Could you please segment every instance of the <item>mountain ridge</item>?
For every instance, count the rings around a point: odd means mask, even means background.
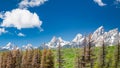
[[[32,44],[29,44],[22,46],[22,49],[26,49],[41,48],[39,49],[48,48],[57,48],[59,44],[60,45],[63,47],[82,47],[84,44],[84,40],[87,39],[88,41],[88,36],[83,36],[82,34],[78,33],[73,39],[72,41],[67,41],[62,39],[62,37],[57,37],[53,36],[53,37],[50,41],[50,42],[44,44],[38,47],[33,47]],[[91,41],[94,41],[91,43],[95,46],[101,46],[103,42],[104,39],[105,44],[108,45],[115,45],[119,42],[117,41],[120,41],[120,31],[119,33],[118,28],[113,29],[108,31],[109,32],[105,32],[104,28],[105,27],[101,26],[95,30],[91,36]],[[15,47],[15,45],[9,42],[6,46],[0,47],[0,50],[5,49],[6,50],[10,50],[15,49],[13,48],[19,49],[19,47]]]

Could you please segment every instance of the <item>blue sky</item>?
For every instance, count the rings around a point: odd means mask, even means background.
[[[84,35],[84,34],[88,34],[92,32],[101,26],[104,26],[105,30],[107,31],[114,28],[119,28],[120,30],[120,24],[119,26],[120,20],[120,0],[25,0],[0,0],[0,46],[4,46],[5,45],[9,42],[11,42],[16,45],[20,46],[25,45],[29,43],[33,44],[35,46],[39,46],[41,43],[50,41],[53,36],[61,37],[65,40],[69,40],[68,41],[72,40],[75,36],[76,34],[80,33]]]

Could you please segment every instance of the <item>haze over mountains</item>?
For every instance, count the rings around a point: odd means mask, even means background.
[[[92,44],[95,46],[101,46],[103,43],[103,38],[106,45],[115,45],[119,42],[117,41],[120,41],[120,31],[119,33],[118,28],[113,29],[108,31],[108,32],[105,31],[103,26],[100,26],[100,27],[96,29],[93,33],[91,37]],[[51,40],[50,42],[44,44],[37,47],[32,46],[32,44],[30,44],[22,46],[21,50],[22,49],[27,49],[38,48],[42,49],[43,48],[57,48],[59,44],[60,45],[63,47],[82,47],[85,43],[84,42],[85,36],[81,35],[83,34],[78,33],[72,41],[66,41],[61,38],[63,37],[56,37],[54,36]],[[13,44],[9,42],[6,46],[0,47],[0,50],[6,50],[19,49],[19,47],[18,47]],[[88,37],[85,38],[88,40]]]

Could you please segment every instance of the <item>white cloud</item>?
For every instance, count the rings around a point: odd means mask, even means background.
[[[19,3],[19,7],[22,8],[33,7],[38,6],[43,4],[48,0],[23,0]]]
[[[114,5],[117,7],[115,8],[120,8],[120,0],[115,0],[114,3]]]
[[[120,2],[120,0],[115,0],[118,2]]]
[[[0,18],[3,18],[3,16],[0,12]]]
[[[120,4],[120,0],[117,0],[113,3],[116,5]]]
[[[8,31],[5,30],[5,28],[0,28],[0,35],[1,35],[8,32]]]
[[[26,35],[22,33],[18,33],[17,35],[21,37],[24,37]]]
[[[103,3],[102,0],[95,0],[93,1],[99,5],[100,6],[104,6],[108,4]]]
[[[35,13],[31,13],[29,10],[25,9],[13,9],[12,11],[8,11],[3,14],[2,15],[1,19],[3,19],[3,22],[1,24],[2,27],[14,27],[20,30],[20,29],[25,28],[32,28],[36,27],[40,29],[42,24],[42,22],[39,18],[39,16]]]

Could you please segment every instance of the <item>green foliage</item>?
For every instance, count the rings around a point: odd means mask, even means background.
[[[75,67],[76,53],[76,52],[78,49],[76,48],[64,48],[66,49],[62,49],[63,53],[64,53],[63,56],[65,60],[64,67],[65,68],[74,68]],[[106,57],[104,58],[106,58],[105,62],[106,62],[105,68],[115,68],[113,67],[112,66],[114,61],[112,60],[114,60],[114,56],[115,46],[107,46],[106,48],[107,54],[106,52]],[[102,47],[95,47],[93,53],[95,56],[92,57],[96,59],[94,59],[94,65],[93,63],[94,67],[92,68],[100,68],[99,63],[100,62],[98,58],[99,56],[99,52],[101,48]],[[83,52],[83,49],[79,49],[80,50],[80,54],[81,53]],[[55,55],[56,53],[55,49],[54,51],[53,49],[54,53]],[[79,53],[77,54],[78,56],[79,54]],[[109,66],[108,67],[108,65],[109,65]]]
[[[12,68],[57,68],[58,66],[57,64],[59,63],[56,62],[57,58],[57,54],[56,56],[57,51],[55,49],[51,50],[42,50],[42,51],[38,49],[39,50],[35,49],[37,50],[33,50],[29,51],[30,50],[22,51],[22,52],[18,50],[17,52],[16,50],[14,51],[1,52],[0,55],[0,68],[11,68],[10,64],[11,66],[12,64]],[[62,55],[63,60],[64,60],[63,64],[64,68],[75,68],[76,64],[76,59],[77,61],[76,57],[80,57],[81,59],[80,54],[81,56],[84,50],[81,48],[64,48],[62,49],[61,49],[63,54]],[[117,54],[118,50],[115,49],[118,47],[114,46],[107,46],[105,49],[106,53],[105,60],[105,64],[104,68],[116,68],[115,66],[116,64],[116,60],[117,60],[118,64],[117,64],[118,66],[116,67],[119,68],[120,66],[120,60],[117,59],[116,59],[118,52]],[[102,47],[95,47],[93,51],[91,52],[95,55],[91,58],[94,58],[94,65],[93,63],[94,67],[92,68],[101,68],[100,65],[99,66],[101,60],[99,59],[101,48]],[[31,64],[32,66],[30,67],[29,65]],[[42,66],[44,67],[39,67]],[[91,67],[86,67],[89,68]],[[55,62],[54,61],[55,59]],[[54,65],[55,64],[55,67]]]

